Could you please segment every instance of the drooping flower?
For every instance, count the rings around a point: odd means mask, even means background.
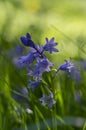
[[[50,70],[50,66],[52,66],[54,64],[52,63],[46,58],[45,59],[41,59],[36,65],[37,66],[36,69],[38,69],[43,73],[45,71],[49,72]]]
[[[71,63],[71,59],[67,60],[69,61],[65,60],[65,63],[60,66],[59,69],[60,70],[65,71],[69,73],[70,73],[72,69],[74,66],[75,65]]]
[[[86,71],[86,61],[85,60],[81,60],[81,62],[80,63],[82,68]]]
[[[65,63],[60,66],[57,70],[55,74],[54,73],[53,77],[54,79],[59,71],[60,70],[68,72],[70,74],[73,68],[74,68],[74,64],[71,63],[71,59],[67,60],[69,61],[65,60]]]
[[[32,63],[35,59],[34,53],[29,53],[28,55],[20,57],[17,61],[20,66],[23,66],[27,64],[28,65]]]
[[[23,87],[21,87],[17,89],[16,89],[14,94],[13,92],[13,98],[17,101],[21,101],[25,100],[25,97],[29,97],[28,91],[27,88]]]
[[[42,59],[38,60],[38,63],[34,65],[35,66],[31,69],[32,68],[28,68],[29,73],[28,74],[29,76],[33,76],[35,80],[36,79],[41,79],[42,74],[46,71],[49,72],[50,70],[50,68],[53,64],[50,62],[49,61],[46,57],[45,59]]]
[[[14,49],[14,53],[19,54],[17,55],[22,55],[24,50],[24,47],[19,44],[17,45],[16,45]]]
[[[21,38],[20,38],[22,42],[25,46],[31,47],[35,49],[36,49],[34,42],[33,42],[29,33],[27,33],[25,38],[23,35]]]
[[[52,39],[51,37],[50,42],[47,37],[46,39],[46,43],[43,48],[44,50],[50,52],[50,53],[55,52],[59,52],[57,51],[59,50],[54,47],[58,45],[58,43],[54,42],[54,36]]]
[[[75,82],[76,83],[80,83],[81,79],[82,81],[82,76],[80,70],[76,68],[72,71],[71,75]]]
[[[51,92],[48,96],[44,94],[43,93],[43,97],[42,97],[38,100],[41,101],[43,106],[49,105],[47,106],[50,108],[52,108],[53,104],[57,103],[56,102],[53,97],[53,93]]]
[[[22,55],[23,55],[24,49],[24,47],[22,45],[18,44],[16,45],[15,43],[14,48],[10,49],[7,53],[8,57],[12,59],[16,58],[14,57],[18,57]]]
[[[81,94],[78,90],[76,93],[75,91],[75,99],[77,103],[80,103],[81,101]]]
[[[29,70],[28,76],[32,76],[35,81],[36,79],[36,81],[41,79],[42,73],[38,70],[35,69],[37,68],[32,68],[27,70]]]
[[[27,32],[26,37],[23,36],[20,38],[22,42],[25,46],[31,47],[35,53],[35,54],[37,57],[41,57],[41,58],[45,57],[44,51],[42,46],[36,45],[35,44],[32,40],[30,34],[28,33]]]
[[[28,88],[29,88],[33,91],[38,87],[42,85],[42,81],[38,80],[39,81],[33,81],[29,84]]]

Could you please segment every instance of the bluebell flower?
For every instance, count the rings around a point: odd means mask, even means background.
[[[48,96],[44,94],[43,93],[43,97],[42,97],[38,100],[41,101],[43,106],[49,105],[47,106],[50,108],[52,108],[53,104],[57,103],[56,102],[53,97],[53,93],[51,92]]]
[[[28,85],[28,89],[29,88],[33,91],[38,87],[42,85],[42,81],[38,80],[39,81],[33,81]]]
[[[25,109],[29,108],[28,100],[30,99],[30,98],[27,88],[23,87],[19,87],[21,88],[17,88],[16,90],[13,90],[13,92],[12,96],[15,101],[16,99],[16,101],[21,103],[24,108]]]
[[[75,98],[76,102],[80,103],[81,101],[81,93],[77,91],[76,93],[75,91]]]
[[[37,80],[35,81],[40,80],[41,80],[42,73],[39,72],[41,71],[34,69],[36,68],[27,69],[29,70],[28,76],[32,76],[34,80]]]
[[[23,55],[24,49],[24,47],[19,44],[18,45],[14,45],[14,48],[8,51],[7,53],[8,57],[11,57],[9,58],[14,59],[15,55],[17,57]]]
[[[24,50],[24,47],[18,44],[19,45],[15,46],[14,51],[14,53],[16,53],[20,55],[22,55]]]
[[[85,60],[81,60],[80,65],[81,63],[82,68],[86,71],[86,61]]]
[[[59,50],[54,47],[58,45],[59,44],[54,42],[54,37],[50,39],[50,42],[47,37],[46,39],[46,43],[43,48],[45,51],[49,51],[50,53],[55,52],[59,52],[57,51]]]
[[[30,39],[31,39],[31,35],[28,33],[26,33],[26,37]]]
[[[76,67],[72,72],[71,75],[75,81],[75,83],[80,83],[80,82],[82,78],[80,71],[80,69],[79,71]]]
[[[35,64],[35,68],[31,69],[33,70],[29,69],[29,74],[27,75],[32,76],[36,79],[40,79],[43,73],[43,72],[47,71],[48,73],[50,70],[50,66],[54,65],[50,62],[49,61],[49,60],[45,58],[46,59],[43,59],[39,60],[37,64]]]
[[[28,91],[25,87],[21,87],[19,88],[14,91],[16,93],[13,93],[13,98],[17,101],[24,101],[26,96],[28,99],[29,96]]]
[[[35,46],[38,48],[36,49],[40,49],[38,51],[34,49],[30,49],[30,50],[29,54],[25,56],[21,56],[18,60],[15,60],[16,65],[22,67],[26,65],[31,65],[29,64],[33,63],[33,62],[36,58],[37,62],[40,58],[46,57],[44,53],[43,54],[41,46],[39,47],[40,46]]]
[[[42,58],[46,58],[46,55],[44,54],[43,47],[38,45],[36,45],[36,49],[33,49],[32,47],[31,52],[33,52],[35,57],[36,57],[36,59]]]
[[[21,38],[20,38],[22,42],[25,46],[31,47],[35,49],[36,49],[34,42],[33,42],[29,33],[27,33],[25,38],[23,35]]]
[[[39,62],[35,65],[37,66],[36,69],[41,69],[39,70],[43,73],[45,71],[49,72],[50,70],[50,66],[53,66],[53,63],[52,63],[46,58],[44,59],[39,60]]]
[[[43,47],[41,46],[35,45],[35,43],[33,42],[29,33],[27,33],[25,38],[23,35],[21,38],[20,38],[23,44],[26,46],[30,47],[34,49],[35,53],[37,56],[38,58],[38,56],[42,58],[45,56],[44,53]]]
[[[28,55],[20,57],[16,62],[18,63],[16,64],[18,64],[23,67],[23,66],[28,65],[30,65],[35,59],[34,53],[30,52],[32,53],[29,53]]]
[[[55,74],[54,73],[53,78],[55,78],[55,77],[59,71],[60,70],[68,72],[70,75],[70,73],[74,67],[74,64],[71,63],[71,59],[67,60],[69,61],[65,60],[65,63],[60,66],[57,70]]]
[[[71,63],[71,59],[67,60],[69,61],[65,60],[65,63],[60,66],[59,69],[60,70],[65,71],[69,73],[70,73],[72,69],[74,66],[75,65]]]

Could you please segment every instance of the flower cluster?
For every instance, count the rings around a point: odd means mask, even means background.
[[[30,34],[27,33],[25,37],[23,36],[22,35],[21,40],[22,42],[25,46],[30,47],[30,51],[28,55],[20,57],[18,60],[18,61],[21,66],[25,66],[26,65],[28,69],[29,72],[28,75],[33,77],[33,78],[38,80],[39,79],[40,79],[43,73],[43,72],[47,71],[48,72],[50,71],[50,67],[53,66],[53,62],[52,64],[48,59],[45,54],[45,51],[48,51],[50,53],[55,52],[59,52],[57,51],[59,50],[54,47],[58,44],[54,42],[54,38],[51,38],[49,42],[48,38],[46,38],[46,44],[43,46],[36,45],[31,38]]]
[[[44,96],[39,99],[42,103],[43,106],[48,105],[50,109],[51,108],[53,107],[51,106],[57,102],[53,99],[53,93],[51,92],[48,96],[44,94],[42,95]]]
[[[56,42],[54,42],[54,37],[53,37],[49,40],[50,39],[46,38],[46,42],[44,46],[41,46],[34,43],[29,33],[27,33],[26,36],[23,36],[20,38],[24,46],[29,47],[29,53],[25,56],[21,56],[17,61],[19,65],[23,67],[26,66],[27,70],[28,70],[28,74],[27,74],[29,77],[29,83],[28,88],[32,90],[33,92],[37,87],[42,85],[42,76],[44,72],[48,72],[51,71],[51,67],[53,66],[53,63],[49,61],[49,59],[47,57],[45,52],[47,51],[48,52],[51,54],[53,53],[51,52],[59,52],[59,50],[55,47],[59,44]],[[53,91],[52,93],[50,89],[49,92],[50,90],[50,94],[48,95],[44,94],[42,95],[44,96],[39,99],[42,103],[42,105],[46,105],[51,108],[52,108],[52,105],[55,104],[56,101],[54,100]],[[74,66],[69,59],[68,61],[65,60],[66,63],[61,65],[59,68],[59,69],[58,68],[56,72],[57,74],[58,70],[61,70],[65,71],[69,73],[71,72],[71,70]],[[31,76],[31,80],[30,78]]]

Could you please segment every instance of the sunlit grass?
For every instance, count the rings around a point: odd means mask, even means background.
[[[86,31],[85,27],[86,21],[85,14],[86,16],[86,4],[85,0],[80,1],[80,0],[71,1],[69,0],[61,1],[53,0],[53,2],[50,0],[46,1],[38,0],[33,0],[29,2],[28,0],[22,1],[17,2],[17,1],[6,0],[4,1],[0,1],[0,130],[62,130],[86,130],[86,71],[80,64],[83,58],[86,60],[86,46],[85,44],[86,40],[85,35],[86,37]],[[55,37],[55,41],[59,43],[58,44],[59,53],[57,54],[48,55],[50,60],[54,63],[55,70],[64,62],[64,59],[72,58],[72,62],[76,64],[76,67],[79,71],[81,75],[81,80],[75,81],[74,77],[69,78],[65,72],[59,72],[53,80],[51,75],[55,72],[54,68],[51,73],[45,74],[43,76],[45,82],[50,85],[50,86],[54,91],[56,103],[51,110],[48,106],[42,106],[40,102],[36,99],[41,95],[43,91],[47,91],[48,88],[45,89],[44,85],[40,87],[33,92],[28,89],[28,96],[17,90],[23,88],[21,87],[27,88],[28,84],[28,79],[26,69],[19,69],[15,66],[13,61],[17,54],[10,53],[14,48],[15,44],[22,44],[20,41],[20,36],[26,35],[26,32],[30,33],[35,43],[45,45],[45,38],[48,37],[48,38]],[[28,47],[23,54],[23,55],[30,50]],[[18,98],[20,95],[20,100],[14,99],[14,97]]]

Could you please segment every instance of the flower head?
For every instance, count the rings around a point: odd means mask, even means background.
[[[59,69],[60,70],[65,71],[69,73],[70,73],[72,69],[74,66],[75,65],[71,63],[71,59],[67,60],[69,61],[65,60],[65,63],[60,66]]]
[[[56,102],[53,98],[53,93],[51,92],[47,97],[44,93],[43,95],[44,96],[39,99],[41,101],[43,106],[48,105],[49,108],[52,108],[53,104],[57,103]]]
[[[80,65],[81,63],[82,68],[86,71],[86,61],[85,60],[81,60]]]
[[[32,63],[35,59],[34,53],[29,53],[28,55],[20,57],[17,61],[17,63],[21,66],[23,66],[27,64],[28,65]]]
[[[16,90],[15,92],[17,93],[13,93],[13,98],[18,101],[26,100],[25,99],[25,97],[29,97],[29,94],[27,88],[23,87],[21,87],[17,89]]]
[[[14,49],[14,53],[19,54],[17,55],[22,55],[24,50],[24,47],[19,44],[17,45],[16,45]]]
[[[38,69],[42,72],[46,71],[49,72],[50,70],[50,66],[54,65],[46,58],[44,59],[39,60],[39,62],[35,65],[37,66],[36,69]]]
[[[50,42],[47,37],[46,39],[46,43],[43,48],[45,51],[49,51],[50,53],[54,52],[58,52],[59,51],[55,48],[53,48],[59,44],[54,42],[54,37],[50,39]]]
[[[81,99],[81,93],[77,91],[76,93],[75,91],[75,98],[76,102],[80,103]]]
[[[82,81],[82,77],[80,71],[81,70],[78,70],[77,68],[73,70],[71,74],[71,75],[75,81],[75,83],[80,83],[81,79]]]
[[[28,68],[29,72],[28,74],[29,76],[33,76],[35,80],[36,79],[41,79],[41,77],[43,73],[43,72],[47,71],[48,73],[50,70],[50,66],[54,65],[50,62],[49,61],[49,60],[45,58],[46,59],[42,59],[38,60],[38,63],[34,65],[34,68],[30,69],[32,68]]]
[[[34,81],[29,84],[28,88],[31,88],[33,92],[37,87],[38,87],[42,85],[42,81],[38,80],[39,81]]]
[[[35,49],[36,48],[34,43],[31,39],[31,37],[29,33],[27,33],[25,38],[23,35],[21,38],[20,38],[22,42],[25,46],[27,46],[31,47]]]

